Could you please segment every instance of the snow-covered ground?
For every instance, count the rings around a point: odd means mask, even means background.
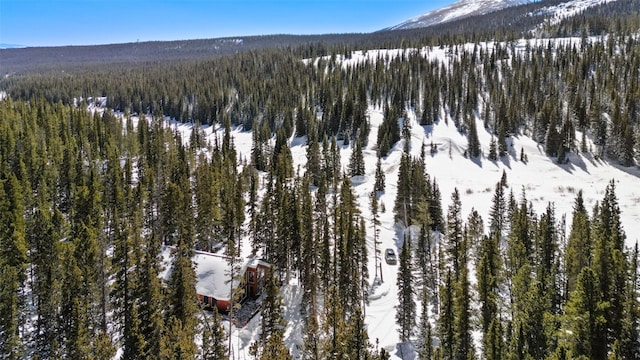
[[[484,158],[471,160],[462,156],[466,145],[466,138],[458,133],[452,123],[441,122],[433,127],[420,127],[411,115],[412,126],[411,153],[418,157],[422,144],[438,144],[438,152],[426,159],[427,171],[438,182],[443,198],[443,207],[447,209],[452,191],[457,188],[462,195],[463,219],[475,208],[487,221],[495,185],[505,171],[511,189],[518,199],[524,189],[538,214],[544,211],[549,202],[554,202],[558,221],[563,215],[567,215],[567,232],[570,223],[572,207],[577,191],[582,190],[588,209],[603,198],[605,187],[612,178],[616,181],[616,192],[622,212],[622,219],[629,247],[640,239],[640,170],[636,168],[623,168],[587,155],[570,154],[568,164],[559,165],[545,155],[542,147],[524,135],[512,139],[513,148],[508,156],[494,162]],[[396,273],[397,266],[383,264],[383,284],[379,286],[370,298],[370,305],[366,310],[366,320],[371,341],[376,340],[394,354],[398,340],[395,322],[395,306],[397,302]],[[387,188],[381,199],[387,210],[381,214],[380,238],[382,242],[381,248],[393,248],[399,253],[400,242],[391,209],[395,199],[398,167],[403,145],[401,141],[382,162],[382,167],[385,172]],[[354,181],[354,192],[358,197],[362,212],[367,219],[371,219],[368,196],[372,191],[375,178],[375,135],[383,116],[381,109],[369,110],[372,128],[369,145],[364,151],[366,166],[366,175]],[[285,313],[289,326],[286,337],[291,348],[301,343],[301,324],[296,309],[301,295],[295,280],[283,289],[284,302],[290,306]],[[259,321],[256,316],[245,328],[234,330],[236,354],[246,354],[253,337],[257,334]],[[251,133],[235,130],[233,134],[234,142],[241,157],[248,158],[251,147]],[[292,153],[295,164],[304,168],[306,148],[303,139],[292,139]],[[485,154],[490,140],[490,133],[482,130],[479,135]],[[347,147],[341,147],[341,158],[346,169],[351,150]],[[185,133],[184,139],[188,139],[187,133],[192,126],[173,123],[174,128]],[[526,164],[519,161],[519,150],[523,148],[529,160]],[[369,229],[368,240],[373,253],[373,231]],[[369,269],[374,269],[372,256]],[[482,129],[482,124],[478,119],[478,128]]]
[[[590,7],[608,3],[617,0],[575,0],[566,2],[557,5],[545,7],[540,11],[553,15],[550,21],[553,24],[557,23],[566,18],[576,15]]]
[[[632,246],[640,237],[640,168],[624,168],[603,160],[598,160],[587,154],[570,154],[568,164],[560,165],[545,155],[543,147],[524,135],[510,139],[512,144],[509,155],[496,161],[490,161],[485,158],[471,159],[463,157],[468,140],[455,129],[452,122],[446,123],[442,121],[431,127],[419,126],[413,113],[409,113],[409,119],[412,123],[411,152],[415,157],[419,156],[423,144],[428,145],[432,142],[438,146],[438,152],[427,156],[426,163],[427,171],[437,182],[441,191],[444,211],[449,206],[451,194],[456,187],[461,194],[463,219],[475,208],[487,223],[494,190],[504,171],[507,176],[510,191],[519,199],[524,190],[537,214],[541,214],[550,202],[555,204],[557,221],[566,214],[567,234],[570,229],[572,208],[577,192],[582,189],[585,204],[589,210],[598,201],[603,199],[605,187],[614,178],[628,246]],[[382,264],[384,283],[376,287],[370,298],[370,304],[366,310],[366,320],[371,343],[377,342],[397,357],[399,337],[396,328],[394,307],[397,303],[397,265]],[[399,163],[404,145],[402,139],[381,163],[386,179],[386,190],[380,199],[387,211],[380,214],[380,233],[381,249],[393,248],[398,255],[401,244],[398,227],[394,223],[392,210],[395,199]],[[382,109],[370,108],[368,112],[371,124],[371,133],[367,148],[363,150],[366,168],[366,175],[353,180],[353,185],[363,216],[370,221],[369,198],[375,179],[376,154],[375,147],[377,130],[383,119]],[[288,306],[284,314],[289,325],[284,338],[294,353],[296,345],[301,345],[302,326],[297,310],[301,294],[295,278],[291,284],[283,288],[284,303]],[[259,330],[259,316],[242,328],[233,331],[234,352],[242,359],[248,352],[248,347]],[[240,158],[250,158],[252,134],[236,128],[232,134]],[[291,149],[295,167],[303,169],[306,162],[306,148],[304,139],[291,138]],[[486,155],[491,136],[486,130],[479,130],[479,138]],[[185,134],[182,139],[187,139],[192,125],[172,123],[171,127]],[[352,148],[341,146],[341,159],[346,169]],[[369,227],[367,236],[371,255],[373,252],[373,230]],[[370,256],[370,280],[374,277],[374,258]],[[521,148],[528,157],[526,164],[519,160]],[[205,132],[211,136],[215,128],[208,127]],[[481,121],[477,119],[477,129],[484,129]]]
[[[424,127],[417,124],[414,112],[408,112],[408,120],[411,124],[410,150],[413,156],[418,157],[423,145],[437,144],[438,152],[426,156],[426,169],[432,179],[436,180],[441,192],[444,212],[449,207],[451,193],[457,188],[461,195],[463,220],[474,208],[482,216],[486,226],[495,186],[505,172],[510,189],[518,201],[523,191],[539,216],[550,202],[554,204],[557,221],[566,216],[566,233],[570,230],[572,207],[578,191],[582,190],[585,205],[590,212],[595,203],[603,199],[606,186],[611,180],[615,181],[623,226],[627,236],[627,245],[631,246],[640,240],[640,173],[639,167],[625,168],[587,154],[568,154],[568,163],[560,165],[544,154],[544,147],[523,134],[509,139],[509,155],[493,162],[483,156],[478,159],[465,158],[464,151],[467,147],[466,137],[458,132],[452,122],[441,121],[433,126]],[[392,358],[413,358],[400,353],[399,339],[395,318],[395,306],[397,302],[397,265],[389,265],[382,261],[383,283],[373,288],[366,311],[366,322],[371,343],[378,343],[392,354]],[[397,190],[398,168],[404,143],[402,139],[381,162],[386,179],[386,189],[379,202],[387,211],[379,213],[381,249],[392,248],[399,254],[402,240],[401,229],[395,224],[392,210]],[[372,224],[369,199],[375,180],[377,131],[383,119],[382,109],[370,107],[367,112],[371,126],[369,142],[363,152],[366,168],[366,175],[353,179],[353,190],[365,219]],[[282,287],[282,296],[286,307],[284,315],[288,325],[285,340],[295,358],[302,343],[303,324],[299,315],[301,290],[294,277],[290,283]],[[255,317],[242,328],[232,327],[232,352],[237,360],[249,358],[249,347],[259,332],[260,317]],[[347,60],[342,60],[345,67],[366,61],[398,56],[402,50],[370,50],[366,52],[356,52]],[[233,130],[234,143],[240,159],[249,159],[252,146],[252,133],[238,128]],[[295,168],[304,169],[306,162],[306,142],[304,138],[290,138],[290,145]],[[446,62],[452,52],[447,49],[425,48],[420,50],[421,54],[429,59]],[[491,136],[480,119],[476,119],[483,154],[487,154]],[[169,127],[183,134],[182,139],[187,143],[193,125],[166,120]],[[373,228],[369,225],[368,230],[370,282],[374,279]],[[558,44],[579,43],[580,39],[564,39],[536,40],[536,46],[552,41]],[[340,146],[343,169],[347,167],[352,149],[347,146]],[[208,126],[202,129],[210,139],[223,129]],[[525,40],[513,44],[515,50],[524,49]],[[521,149],[529,160],[525,163],[520,161]],[[472,51],[474,44],[463,45],[467,51]],[[480,45],[492,49],[492,43]]]
[[[512,6],[524,4],[532,0],[461,0],[445,7],[427,13],[408,20],[398,25],[390,27],[389,30],[409,29],[422,28],[455,20],[470,16],[486,14],[491,12],[496,11]]]
[[[461,0],[450,5],[410,19],[400,24],[387,28],[390,30],[422,28],[444,23],[472,16],[485,14],[503,9],[509,7],[534,2],[533,0]],[[614,1],[616,0],[571,0],[555,5],[545,7],[539,10],[539,13],[550,15],[550,23],[554,24],[564,19],[575,15],[590,7]]]

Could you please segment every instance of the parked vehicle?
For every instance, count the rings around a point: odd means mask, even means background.
[[[393,265],[397,264],[397,260],[396,255],[394,250],[390,248],[387,248],[385,251],[385,260],[389,265]]]

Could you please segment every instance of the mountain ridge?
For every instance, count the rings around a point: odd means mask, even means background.
[[[423,28],[452,21],[457,20],[476,15],[483,15],[509,7],[526,4],[534,1],[531,0],[484,0],[480,1],[466,0],[461,0],[443,8],[434,10],[407,20],[400,24],[382,30],[401,30]]]

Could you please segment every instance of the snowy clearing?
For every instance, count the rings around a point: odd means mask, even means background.
[[[627,235],[627,247],[640,240],[640,168],[624,168],[587,154],[569,154],[569,163],[561,165],[545,155],[543,147],[527,136],[512,137],[509,155],[493,162],[483,157],[473,160],[463,156],[467,145],[466,137],[458,132],[452,122],[441,121],[432,127],[424,127],[417,124],[414,113],[409,112],[409,119],[412,123],[410,149],[413,156],[418,157],[423,144],[428,145],[433,142],[439,150],[426,158],[427,173],[438,182],[442,196],[443,210],[449,206],[451,194],[456,187],[460,191],[464,220],[474,208],[487,223],[494,190],[504,171],[507,177],[510,190],[518,200],[524,191],[537,214],[542,213],[550,202],[554,204],[558,221],[566,215],[566,233],[570,230],[572,207],[578,191],[582,190],[585,204],[590,211],[595,203],[602,200],[606,185],[614,178],[624,229]],[[375,344],[376,340],[396,358],[400,358],[399,338],[395,320],[395,306],[397,302],[397,265],[388,265],[383,261],[383,283],[373,288],[365,318],[371,343]],[[387,210],[380,214],[380,232],[381,248],[391,248],[400,253],[401,241],[392,211],[398,178],[398,166],[404,145],[402,139],[382,161],[386,179],[386,190],[380,200]],[[367,174],[353,181],[354,193],[358,198],[363,217],[371,223],[371,213],[369,209],[369,195],[374,187],[376,162],[375,137],[383,118],[382,109],[370,108],[368,112],[372,128],[367,148],[363,150]],[[288,326],[285,339],[293,354],[297,353],[296,346],[302,345],[302,323],[298,312],[301,293],[295,278],[282,289]],[[234,329],[232,342],[235,354],[241,359],[248,355],[248,347],[259,333],[259,317],[254,317],[244,328]],[[240,160],[250,158],[252,133],[235,128],[232,134]],[[304,169],[306,162],[306,147],[304,139],[292,138],[290,142],[295,168]],[[367,236],[370,253],[370,282],[374,279],[373,231],[369,225]],[[170,126],[188,140],[192,125],[171,122]],[[486,155],[491,136],[488,131],[480,130],[479,137]],[[351,147],[341,146],[341,157],[343,168],[347,168]],[[205,127],[205,133],[210,137],[215,136],[214,127]],[[519,160],[521,148],[528,157],[528,163]],[[483,129],[481,120],[476,119],[479,130]]]

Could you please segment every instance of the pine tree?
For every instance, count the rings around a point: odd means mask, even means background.
[[[459,278],[461,266],[461,258],[467,256],[462,252],[464,251],[463,238],[463,222],[461,216],[461,206],[462,206],[459,193],[457,187],[452,194],[451,199],[451,203],[449,206],[447,216],[447,232],[446,243],[444,244],[447,257],[446,262],[441,263],[441,267],[451,266],[451,269],[454,275],[455,281]]]
[[[77,359],[87,358],[96,352],[91,343],[92,339],[96,338],[90,329],[95,328],[89,311],[93,308],[88,303],[86,294],[89,292],[93,295],[94,291],[91,291],[94,284],[91,278],[83,284],[82,271],[79,267],[75,257],[76,249],[74,243],[66,242],[61,247],[62,273],[64,277],[62,281],[62,305],[60,311],[60,316],[67,320],[59,324],[59,331],[64,342],[64,352],[66,357]],[[88,288],[82,288],[86,284]]]
[[[213,168],[213,164],[207,161],[204,156],[201,156],[198,165],[195,170],[194,178],[195,182],[194,187],[194,192],[196,215],[194,221],[196,236],[195,247],[200,250],[211,251],[214,244],[220,240],[216,231],[219,227],[219,223],[221,216],[221,211],[219,195],[220,193],[219,189],[220,185],[218,170]]]
[[[273,267],[266,273],[265,296],[261,313],[261,325],[260,340],[254,347],[256,354],[253,355],[260,359],[290,359],[291,357],[283,342],[284,331],[286,325],[283,319],[282,300],[279,294],[279,289],[277,285],[277,279]]]
[[[429,360],[433,358],[433,348],[432,329],[429,317],[429,304],[427,287],[423,286],[422,292],[421,311],[420,320],[418,328],[418,358],[420,359]]]
[[[355,239],[356,241],[354,255],[357,259],[357,261],[354,265],[359,266],[359,275],[356,279],[361,293],[361,309],[365,310],[365,306],[369,304],[369,300],[368,296],[370,288],[369,279],[369,271],[368,266],[369,262],[368,257],[368,249],[365,218],[360,217],[360,224],[356,228],[356,232]]]
[[[411,125],[406,113],[407,112],[403,112],[402,119],[402,128],[401,132],[402,138],[404,141],[404,152],[408,152],[410,151],[411,135]]]
[[[123,359],[133,359],[142,357],[144,353],[145,341],[142,332],[142,324],[139,317],[140,308],[138,298],[140,283],[134,268],[139,262],[141,242],[140,235],[142,233],[140,221],[140,211],[136,211],[126,231],[118,241],[114,253],[114,267],[117,271],[115,288],[112,294],[112,301],[115,306],[119,326],[122,332],[123,339]],[[137,207],[132,205],[133,210]]]
[[[60,241],[65,235],[66,224],[62,214],[58,211],[50,212],[45,204],[40,204],[29,224],[28,234],[31,251],[30,258],[33,268],[33,280],[32,288],[35,306],[35,328],[32,335],[35,340],[34,349],[35,356],[42,358],[62,358],[61,345],[60,333],[50,331],[58,328],[57,320],[59,315],[62,301],[61,289],[62,285],[61,273],[62,251]]]
[[[489,227],[490,233],[494,233],[501,237],[506,226],[506,221],[505,217],[507,209],[506,208],[506,203],[504,193],[504,188],[501,183],[497,183],[496,186],[492,201],[492,204],[489,215],[490,219],[490,223]]]
[[[198,353],[194,340],[198,325],[197,314],[198,310],[197,295],[195,290],[196,280],[195,272],[191,258],[193,253],[194,236],[193,231],[193,213],[191,205],[191,194],[188,182],[188,164],[183,161],[181,168],[175,170],[174,181],[168,184],[170,192],[176,196],[179,208],[174,214],[175,228],[173,236],[176,246],[173,252],[172,269],[168,284],[167,310],[165,314],[166,334],[167,334],[166,343],[173,357],[180,358],[192,358]],[[183,160],[184,151],[180,150],[180,155]]]
[[[301,105],[296,109],[295,136],[300,137],[304,136],[308,134],[307,127],[309,126],[313,116],[308,109]]]
[[[264,360],[291,360],[293,359],[289,351],[284,344],[283,335],[280,333],[276,333],[269,337],[267,340],[262,353],[257,359]]]
[[[323,290],[328,291],[331,278],[332,261],[331,252],[331,237],[332,237],[329,218],[329,206],[327,202],[327,190],[325,181],[321,181],[316,197],[315,211],[314,211],[317,223],[316,230],[317,234],[316,238],[321,242],[319,258],[320,268],[321,269],[320,278]]]
[[[523,193],[519,206],[516,207],[511,216],[510,230],[507,241],[506,267],[508,276],[513,277],[521,267],[527,264],[533,264],[533,238],[534,226],[532,216],[525,194]]]
[[[176,249],[172,266],[172,270],[168,287],[170,292],[168,297],[169,307],[166,313],[166,332],[167,338],[164,340],[173,358],[188,359],[194,358],[197,352],[197,349],[194,342],[197,329],[198,320],[196,316],[198,310],[197,297],[195,286],[196,280],[191,258],[191,254],[192,250],[181,244]]]
[[[432,302],[437,303],[434,296],[437,292],[436,280],[437,266],[434,256],[435,250],[431,220],[426,196],[422,196],[416,206],[418,218],[414,221],[420,226],[420,231],[416,248],[416,260],[418,271],[421,275],[421,285],[423,289],[421,301],[425,304]]]
[[[339,292],[342,297],[344,312],[351,313],[356,307],[361,308],[363,299],[363,288],[366,284],[366,276],[362,271],[367,259],[365,244],[365,229],[361,228],[360,210],[356,204],[356,199],[352,191],[350,179],[345,176],[340,187],[340,196],[335,211],[335,223],[334,270]]]
[[[476,270],[478,294],[478,298],[481,307],[480,312],[480,316],[481,328],[483,332],[483,347],[486,354],[493,345],[496,339],[492,338],[495,334],[490,333],[492,324],[499,323],[498,314],[500,274],[500,269],[502,268],[499,247],[499,243],[500,239],[497,233],[484,237],[478,251],[477,270]]]
[[[321,342],[319,338],[319,333],[320,329],[319,326],[316,312],[314,307],[311,312],[306,322],[305,332],[303,338],[304,346],[304,350],[302,354],[302,358],[306,360],[320,360],[320,348]]]
[[[536,241],[537,252],[536,257],[538,267],[536,271],[536,274],[541,286],[541,290],[548,302],[546,309],[555,314],[559,311],[559,287],[557,283],[557,256],[559,249],[558,238],[558,234],[555,217],[555,209],[552,203],[549,203],[545,212],[541,216],[538,222],[538,227]]]
[[[347,352],[341,355],[348,358],[361,359],[372,358],[372,355],[369,350],[370,346],[367,333],[367,327],[364,321],[364,316],[361,309],[358,305],[353,314],[347,319],[346,328],[346,332],[347,338],[344,340],[347,344]]]
[[[387,156],[392,146],[401,139],[400,130],[398,123],[398,111],[394,106],[385,105],[383,122],[379,128],[377,139],[377,147],[382,157]]]
[[[320,153],[319,143],[316,138],[310,136],[307,143],[307,147],[306,158],[307,158],[306,169],[308,174],[311,179],[311,183],[315,186],[319,186],[319,183],[322,176],[321,167],[322,161]]]
[[[345,338],[347,337],[346,330],[346,325],[343,316],[345,316],[340,298],[336,286],[331,285],[324,295],[325,303],[324,312],[322,316],[321,334],[326,334],[322,340],[321,351],[321,358],[336,358],[340,355],[344,354],[348,352]]]
[[[629,167],[633,166],[635,158],[634,153],[635,144],[636,140],[634,133],[633,126],[627,115],[626,120],[622,126],[620,143],[620,152],[619,161],[622,166]]]
[[[216,308],[214,305],[212,314],[207,314],[203,312],[201,316],[202,330],[202,360],[209,360],[222,359],[228,356],[228,350],[225,342],[226,335],[221,323],[221,318]]]
[[[413,267],[411,241],[410,237],[405,237],[399,259],[399,265],[397,282],[398,292],[398,304],[396,307],[396,321],[399,326],[400,342],[408,342],[415,333],[416,319],[416,305],[414,297],[415,293],[413,286]]]
[[[256,215],[256,230],[254,243],[256,244],[254,246],[258,251],[261,247],[266,260],[273,263],[276,255],[275,240],[275,215],[274,213],[275,201],[274,178],[269,175],[266,182],[264,190],[264,194],[261,200],[259,211]]]
[[[585,267],[581,271],[577,278],[575,290],[571,294],[565,310],[565,317],[566,327],[570,332],[569,339],[569,347],[571,352],[571,356],[575,357],[584,356],[588,358],[601,359],[606,358],[607,339],[600,337],[606,322],[602,300],[597,277],[594,271],[590,267]]]
[[[591,249],[592,247],[590,237],[590,224],[589,217],[583,202],[582,191],[579,191],[575,200],[573,209],[571,230],[570,231],[566,248],[565,263],[567,282],[567,293],[574,291],[577,278],[582,269],[590,264]]]
[[[624,317],[622,321],[622,332],[619,340],[620,346],[620,354],[623,359],[635,359],[640,358],[640,343],[637,341],[640,336],[640,302],[639,298],[640,292],[640,277],[638,265],[639,253],[638,243],[636,242],[635,246],[630,256],[631,263],[630,264],[629,276],[627,284],[626,295],[624,306]]]
[[[260,186],[260,178],[256,169],[250,166],[245,168],[245,171],[249,179],[249,185],[247,207],[248,205],[247,213],[249,217],[249,227],[248,232],[251,237],[252,256],[256,254],[260,245],[257,238],[258,228],[259,197],[258,193]]]
[[[140,319],[141,327],[140,331],[145,341],[143,356],[145,358],[157,357],[161,359],[165,359],[169,358],[168,349],[168,345],[165,341],[165,321],[163,315],[165,301],[163,295],[163,288],[159,276],[161,263],[159,258],[160,244],[160,239],[157,233],[153,232],[146,237],[145,242],[147,243],[141,264],[138,268],[140,272],[139,276],[140,280],[139,296],[140,308],[138,315]]]
[[[365,174],[365,168],[364,159],[362,151],[362,146],[360,141],[355,141],[355,146],[352,151],[349,166],[349,170],[350,176],[361,176]]]
[[[380,152],[377,152],[378,155],[376,164],[375,181],[374,190],[377,192],[381,193],[385,191],[385,175],[383,171],[382,170],[381,163]]]
[[[437,231],[444,233],[445,229],[445,223],[443,213],[441,195],[440,191],[435,178],[434,177],[431,189],[431,195],[429,199],[429,207],[430,215],[432,222],[432,230]]]
[[[548,126],[547,132],[545,138],[545,152],[547,156],[554,157],[558,156],[558,154],[560,147],[560,135],[557,130],[557,124],[555,116],[551,115],[551,120]]]
[[[412,179],[411,175],[412,171],[412,163],[410,155],[406,153],[404,153],[400,161],[398,172],[398,180],[396,197],[394,205],[394,210],[395,220],[402,223],[405,227],[409,227],[411,224],[411,219],[412,201],[411,197]]]
[[[498,159],[498,155],[497,144],[495,138],[492,136],[489,147],[488,159],[492,161],[496,161]]]
[[[11,174],[7,179],[2,179],[4,174],[0,174],[0,283],[3,283],[0,287],[0,352],[8,359],[17,359],[23,356],[23,346],[20,334],[25,302],[23,293],[26,279],[27,253],[26,232],[26,225],[24,217],[24,206],[22,196],[22,190],[15,175]]]
[[[468,241],[466,235],[461,244],[460,263],[459,261],[460,269],[454,289],[455,336],[455,358],[460,359],[475,359],[475,350],[473,344],[472,333],[471,310],[471,292],[468,271]]]
[[[497,139],[498,147],[498,155],[499,157],[503,157],[507,155],[506,133],[506,123],[505,125],[506,120],[502,120],[504,121],[500,121],[500,123],[498,131],[498,141]]]
[[[452,277],[451,270],[447,270],[444,279],[444,281],[440,288],[440,302],[439,316],[437,324],[439,339],[439,351],[441,355],[441,359],[446,360],[455,359],[455,319],[454,296],[454,280]]]
[[[380,235],[380,231],[379,227],[381,223],[379,218],[378,211],[378,197],[375,189],[370,196],[370,208],[372,215],[374,255],[374,270],[375,274],[374,279],[374,284],[379,284],[382,280],[382,273],[381,268],[382,264],[380,263],[381,259],[379,255],[382,251],[379,247],[381,246]],[[378,277],[378,271],[380,268],[380,277]]]
[[[594,228],[591,233],[593,241],[592,267],[597,277],[603,302],[608,307],[605,311],[606,327],[597,335],[603,339],[607,339],[609,345],[620,336],[622,329],[622,315],[624,300],[626,296],[625,281],[628,265],[623,253],[624,242],[626,237],[620,223],[620,211],[615,193],[615,184],[612,180],[605,190],[605,195],[600,205],[594,212],[592,224]]]
[[[494,318],[491,322],[489,326],[488,331],[483,337],[483,348],[484,350],[483,355],[485,359],[490,360],[500,360],[506,358],[505,353],[504,334],[503,336],[504,331],[502,325],[502,320],[499,318]]]
[[[481,153],[481,148],[478,136],[476,123],[474,118],[472,117],[468,122],[469,129],[467,135],[468,146],[469,156],[473,158],[479,157]]]
[[[265,154],[266,142],[270,134],[267,122],[262,122],[263,126],[259,126],[259,122],[255,119],[253,126],[252,138],[251,161],[253,166],[259,171],[265,171],[267,168],[267,155]]]
[[[302,181],[297,190],[300,201],[300,236],[301,240],[300,259],[301,263],[299,267],[301,284],[304,290],[300,313],[304,319],[310,312],[311,308],[315,306],[318,288],[320,284],[318,267],[319,259],[318,255],[319,251],[315,239],[316,232],[314,230],[313,207],[312,198],[309,189],[309,177],[305,176]]]

